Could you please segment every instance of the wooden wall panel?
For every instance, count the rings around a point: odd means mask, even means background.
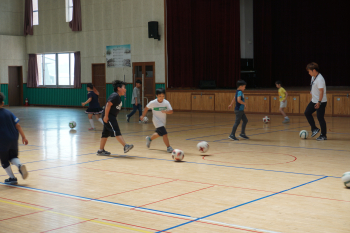
[[[280,105],[279,96],[271,96],[270,100],[271,104],[271,113],[279,113],[279,109]]]
[[[334,111],[333,114],[336,115],[350,115],[350,97],[337,95],[334,95],[333,98]],[[329,106],[325,107],[328,108],[328,107]]]
[[[331,94],[327,94],[327,104],[325,114],[328,115],[332,115],[333,113],[333,95]]]
[[[215,93],[215,111],[229,111],[233,112],[235,107],[235,102],[233,105],[231,109],[228,109],[229,104],[230,104],[233,99],[235,95],[235,93]]]
[[[299,102],[300,104],[300,97],[298,96],[288,96],[287,99],[287,107],[285,108],[285,112],[288,113],[298,113],[300,112],[299,108],[300,110]]]
[[[167,92],[166,94],[166,98],[170,103],[173,109],[176,110],[191,110],[191,93],[187,92]]]
[[[247,109],[245,110],[246,112],[255,113],[269,113],[270,111],[270,96],[268,95],[247,95],[246,93],[245,97],[245,101],[247,104]]]
[[[215,109],[215,104],[214,106],[215,99],[215,95],[192,95],[192,110],[195,111],[214,111]]]
[[[311,101],[311,97],[312,97],[310,93],[306,93],[304,94],[300,94],[299,105],[300,113],[302,114],[304,113],[307,106],[310,102]]]

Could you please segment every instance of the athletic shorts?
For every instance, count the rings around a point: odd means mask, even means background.
[[[111,137],[121,136],[121,134],[119,126],[117,121],[116,116],[112,115],[109,115],[109,119],[108,123],[103,122],[104,124],[104,126],[102,134],[102,138],[106,138]],[[104,117],[105,116],[102,116],[102,120]]]
[[[280,108],[286,108],[287,106],[287,99],[285,102],[281,101],[280,104]]]
[[[11,149],[7,151],[0,151],[0,155],[1,165],[4,167],[2,168],[6,168],[10,165],[9,162],[10,161],[15,158],[18,158],[18,149]]]
[[[168,135],[167,134],[167,132],[164,126],[160,127],[155,129],[157,130],[155,132],[160,136]]]

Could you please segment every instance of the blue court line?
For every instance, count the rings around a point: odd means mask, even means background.
[[[246,202],[220,211],[198,218],[189,221],[172,227],[156,232],[159,233],[167,231],[183,226],[197,221],[200,220],[216,215],[233,209],[246,205],[274,196],[291,190],[316,182],[323,179],[327,178],[327,176],[325,176],[318,179],[307,182],[302,184],[279,192],[264,196],[260,198],[255,199],[251,201]]]
[[[8,186],[19,187],[25,189],[32,190],[49,193],[55,194],[63,196],[72,197],[79,199],[83,199],[84,200],[97,202],[114,205],[132,208],[135,208],[143,210],[155,212],[160,213],[164,213],[174,215],[176,216],[187,217],[191,218],[191,216],[187,215],[185,215],[169,212],[158,210],[141,207],[125,204],[114,202],[106,201],[98,199],[91,198],[75,195],[63,193],[47,190],[40,189],[36,188],[29,187],[18,185],[14,185],[6,184],[2,182],[0,182],[0,184]]]

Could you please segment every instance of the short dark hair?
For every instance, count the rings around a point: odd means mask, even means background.
[[[156,90],[156,95],[163,94],[165,95],[165,89],[161,88],[157,89]]]
[[[4,102],[5,98],[4,94],[0,92],[0,104],[2,104]]]
[[[247,85],[247,83],[243,80],[238,80],[236,84],[237,88],[239,88],[241,86]]]
[[[88,83],[87,86],[88,87],[91,89],[93,89],[93,87],[94,87],[92,83]]]
[[[118,80],[114,80],[112,83],[112,85],[114,89],[115,93],[116,92],[118,91],[118,87],[121,88],[122,88],[123,84],[125,87],[126,83],[126,82]]]
[[[313,62],[309,63],[306,67],[307,72],[309,70],[317,70],[315,71],[319,72],[319,65],[317,63]]]
[[[279,80],[278,80],[274,83],[277,84],[282,85],[282,82]]]
[[[136,83],[142,84],[142,81],[140,80],[136,80]]]

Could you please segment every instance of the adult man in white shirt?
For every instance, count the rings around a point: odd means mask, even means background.
[[[311,90],[312,100],[308,105],[304,113],[311,127],[312,137],[319,133],[320,129],[316,127],[314,119],[312,115],[317,110],[317,117],[321,127],[321,135],[317,139],[318,141],[327,140],[327,129],[326,122],[324,118],[325,113],[325,109],[327,105],[326,87],[325,80],[319,72],[319,67],[317,63],[313,62],[307,65],[306,69],[311,77]]]

